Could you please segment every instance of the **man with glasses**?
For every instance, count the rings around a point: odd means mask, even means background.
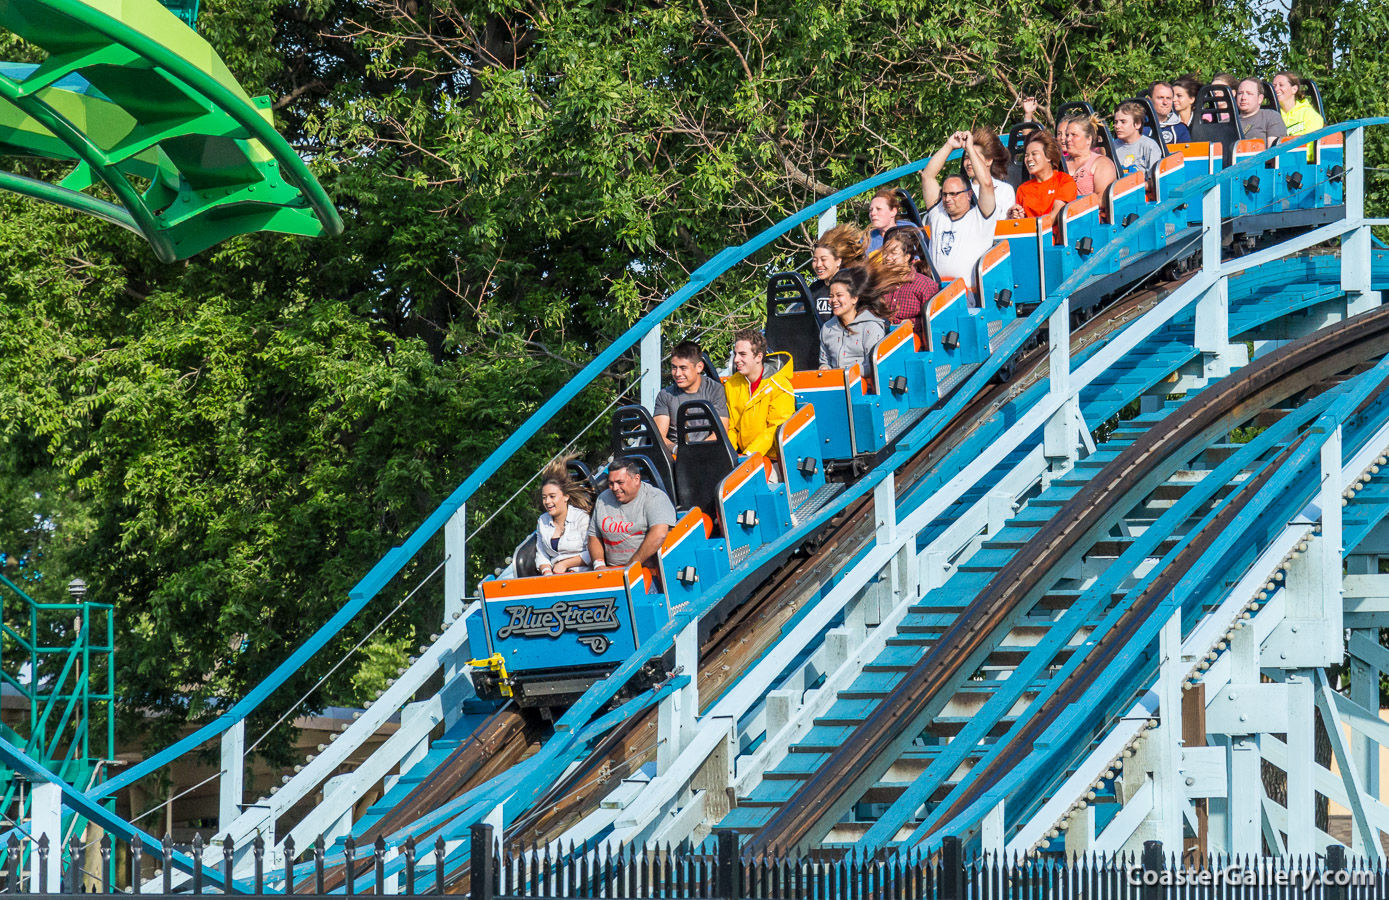
[[[976,288],[975,264],[993,243],[994,224],[991,219],[996,209],[995,184],[988,164],[969,131],[958,131],[950,136],[942,147],[934,154],[922,173],[923,199],[928,208],[926,223],[930,231],[929,253],[937,274],[945,282],[962,277],[972,288]],[[958,149],[964,152],[978,181],[978,196],[971,188],[969,180],[962,174],[950,174],[941,180],[941,174],[951,153]]]

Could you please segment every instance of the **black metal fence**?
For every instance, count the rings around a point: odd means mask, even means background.
[[[623,847],[617,850],[502,848],[488,826],[473,826],[467,871],[446,873],[448,855],[442,838],[423,846],[412,840],[390,852],[379,837],[373,846],[357,848],[350,840],[331,858],[321,838],[299,856],[287,845],[284,869],[266,872],[264,842],[255,838],[243,869],[229,839],[221,844],[222,863],[175,883],[173,849],[167,841],[158,854],[146,854],[138,839],[130,845],[128,889],[114,886],[110,837],[100,841],[100,876],[83,870],[83,847],[75,842],[60,859],[61,876],[50,886],[48,861],[51,849],[46,836],[32,842],[10,841],[0,879],[0,892],[20,896],[51,894],[134,894],[161,900],[222,893],[235,872],[239,879],[232,892],[253,896],[341,897],[348,894],[419,896],[463,892],[476,900],[936,900],[1388,900],[1389,871],[1360,857],[1348,863],[1344,846],[1330,845],[1324,858],[1282,859],[1205,857],[1196,864],[1165,854],[1158,842],[1148,842],[1142,855],[1064,858],[1056,854],[1015,858],[964,856],[959,839],[946,838],[939,852],[891,851],[869,854],[818,852],[803,856],[746,855],[733,832],[719,832],[713,845]],[[153,882],[142,885],[142,866],[152,855],[162,872]],[[199,859],[206,848],[197,837],[186,849]]]

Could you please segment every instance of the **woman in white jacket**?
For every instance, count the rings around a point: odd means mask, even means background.
[[[535,563],[541,575],[557,574],[587,568],[591,563],[591,557],[587,548],[587,535],[592,507],[592,497],[570,478],[563,461],[547,468],[542,481],[539,504],[545,511],[538,519]]]

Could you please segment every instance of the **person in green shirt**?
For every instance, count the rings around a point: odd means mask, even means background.
[[[1309,92],[1305,86],[1305,80],[1295,72],[1284,71],[1277,74],[1272,81],[1273,90],[1279,106],[1279,110],[1290,140],[1323,128],[1325,124],[1323,117],[1312,105],[1308,96]],[[1308,160],[1314,160],[1314,147],[1308,146]]]

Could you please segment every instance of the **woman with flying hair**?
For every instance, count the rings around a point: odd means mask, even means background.
[[[539,505],[543,511],[537,522],[535,564],[541,576],[585,569],[592,563],[587,537],[593,500],[588,490],[570,476],[567,466],[570,458],[553,461],[543,472],[539,496]]]

